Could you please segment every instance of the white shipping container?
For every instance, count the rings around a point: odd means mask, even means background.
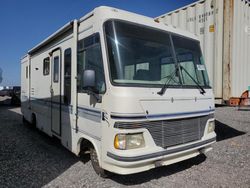
[[[199,36],[201,42],[201,46],[209,75],[210,81],[213,87],[215,96],[220,102],[229,100],[232,97],[240,97],[243,92],[247,90],[250,85],[250,2],[246,0],[202,0],[157,17],[156,19],[166,24],[186,30],[187,30]]]

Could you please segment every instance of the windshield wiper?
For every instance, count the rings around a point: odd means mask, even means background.
[[[169,86],[170,81],[173,80],[175,82],[177,81],[172,78],[176,75],[176,74],[178,70],[177,66],[175,66],[175,70],[169,75],[165,77],[162,78],[168,78],[163,86],[159,92],[157,92],[157,94],[162,95],[164,94],[166,90]]]
[[[182,65],[180,65],[180,69],[185,71],[187,74],[198,87],[200,90],[200,92],[203,96],[206,92],[202,86],[200,85],[199,84],[188,72]]]

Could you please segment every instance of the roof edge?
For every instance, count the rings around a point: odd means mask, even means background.
[[[29,56],[30,55],[34,53],[40,49],[42,47],[51,42],[51,41],[59,36],[70,29],[71,28],[73,28],[73,24],[74,20],[73,20],[69,22],[59,29],[54,33],[41,42],[30,50],[28,52]]]

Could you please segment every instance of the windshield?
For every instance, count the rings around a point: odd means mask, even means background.
[[[171,35],[169,33],[130,23],[114,20],[105,22],[105,31],[108,50],[109,63],[111,78],[112,82],[117,85],[130,85],[156,87],[160,87],[166,83],[167,80],[169,86],[178,87],[183,85],[186,86],[197,86],[192,79],[186,75],[184,71],[180,71],[181,75],[177,70],[180,64],[188,71],[201,86],[208,86],[208,81],[205,68],[201,61],[202,57],[198,41],[193,40]],[[182,44],[186,42],[186,46]]]
[[[199,85],[204,86],[209,86],[207,72],[203,63],[203,59],[202,54],[200,48],[199,42],[178,36],[176,36],[172,35],[173,45],[174,43],[174,48],[177,59],[178,64],[186,70],[181,69],[181,73],[182,83],[184,85],[194,85],[194,81],[196,81]]]

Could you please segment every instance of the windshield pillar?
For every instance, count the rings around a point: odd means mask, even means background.
[[[114,43],[114,49],[113,54],[116,54],[115,58],[117,63],[115,64],[117,72],[118,79],[124,78],[122,77],[124,76],[123,73],[122,67],[123,61],[124,60],[121,56],[121,54],[119,48],[119,40],[117,36],[116,26],[113,20],[112,22],[112,32]]]

